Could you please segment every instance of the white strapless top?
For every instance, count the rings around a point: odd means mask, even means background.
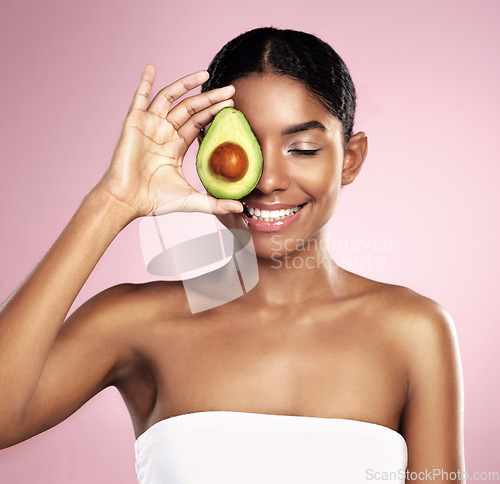
[[[407,447],[404,439],[398,432],[383,426],[365,422],[343,419],[279,415],[226,411],[207,411],[176,416],[158,422],[140,435],[135,444],[136,470],[140,484],[343,484],[371,482],[384,479],[403,484],[407,461]]]

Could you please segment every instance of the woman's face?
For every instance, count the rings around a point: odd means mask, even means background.
[[[257,255],[266,258],[282,256],[294,251],[317,234],[334,212],[338,199],[342,182],[342,170],[344,154],[343,137],[340,121],[326,110],[318,101],[311,97],[301,83],[285,76],[254,74],[235,81],[234,107],[244,113],[262,149],[264,163],[262,175],[256,188],[241,200],[253,217],[244,213],[219,216],[220,221],[229,228],[250,230]]]

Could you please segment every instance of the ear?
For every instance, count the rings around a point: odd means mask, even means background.
[[[344,155],[341,185],[347,185],[352,183],[360,171],[367,155],[368,143],[367,135],[363,132],[359,132],[352,136],[347,143],[344,151]]]

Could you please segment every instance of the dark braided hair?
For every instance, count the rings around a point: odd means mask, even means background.
[[[287,29],[283,30],[271,27],[254,29],[240,35],[226,44],[213,59],[208,69],[211,78],[201,87],[203,92],[230,84],[237,79],[253,74],[269,73],[287,76],[302,83],[313,97],[319,101],[329,112],[341,121],[345,143],[352,135],[356,102],[355,88],[346,65],[332,47],[312,34]]]

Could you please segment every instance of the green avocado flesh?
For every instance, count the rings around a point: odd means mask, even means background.
[[[197,171],[201,181],[209,193],[218,198],[229,199],[240,199],[252,191],[258,183],[262,172],[263,160],[261,148],[243,113],[231,107],[227,107],[221,110],[214,119],[199,148],[196,161]]]

